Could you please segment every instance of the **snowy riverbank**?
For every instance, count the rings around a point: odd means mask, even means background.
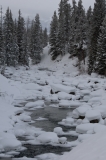
[[[52,160],[56,159],[69,160],[88,160],[90,154],[91,155],[90,160],[104,160],[106,156],[104,151],[106,138],[105,134],[106,132],[106,78],[93,74],[91,76],[85,75],[87,74],[80,75],[76,67],[73,66],[76,64],[76,59],[70,60],[68,53],[62,60],[60,56],[56,61],[52,62],[50,59],[50,55],[48,55],[48,48],[45,48],[44,53],[41,64],[35,66],[31,66],[29,70],[24,67],[19,67],[17,71],[15,68],[7,68],[5,74],[6,78],[0,75],[0,136],[0,157],[11,157],[17,154],[22,150],[26,148],[22,147],[22,142],[17,138],[21,136],[27,137],[27,142],[30,144],[43,144],[47,143],[55,146],[72,147],[77,146],[69,153],[66,154],[65,152],[63,156],[59,156],[52,154],[47,154],[39,157],[41,160],[46,159]],[[74,112],[69,112],[66,118],[59,122],[60,128],[54,128],[54,132],[45,132],[40,129],[30,125],[33,121],[32,122],[30,113],[37,109],[45,107],[45,102],[48,103],[54,102],[57,104],[51,104],[50,107],[68,108],[72,108]],[[72,135],[78,137],[77,141],[68,142],[64,135]],[[62,126],[76,127],[76,131],[63,132]],[[37,120],[47,120],[40,116]],[[65,137],[63,138],[59,138],[58,135]],[[23,159],[28,159],[24,157]],[[32,159],[37,159],[37,157]]]

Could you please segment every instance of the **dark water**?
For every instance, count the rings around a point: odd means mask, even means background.
[[[38,155],[46,153],[49,153],[62,154],[62,152],[68,152],[72,149],[70,148],[58,147],[50,145],[33,145],[25,144],[27,145],[23,145],[28,149],[24,151],[22,151],[19,155],[15,156],[18,158],[19,157],[27,156],[25,157],[33,158]]]
[[[30,124],[36,127],[41,128],[45,131],[51,132],[53,131],[55,127],[62,127],[63,131],[75,130],[75,128],[68,127],[62,126],[59,125],[58,122],[65,118],[66,118],[67,114],[73,110],[71,109],[62,109],[51,107],[46,107],[42,109],[38,109],[34,111],[33,112],[31,116],[33,121],[34,120],[35,122],[36,123]],[[59,147],[48,145],[34,145],[26,144],[23,146],[27,148],[27,150],[21,151],[20,154],[15,156],[15,157],[20,158],[18,157],[22,157],[24,156],[32,158],[38,155],[46,153],[51,153],[62,154],[63,152],[67,152],[71,150],[71,148]],[[67,137],[68,142],[69,141],[73,141],[77,139],[76,137],[70,136],[64,136]],[[38,117],[47,118],[48,120],[39,121],[35,121],[35,119],[40,118]],[[26,139],[21,137],[20,141],[21,140],[25,140]],[[61,137],[60,135],[59,137]]]
[[[63,119],[65,119],[68,113],[72,111],[72,109],[61,109],[53,107],[46,107],[42,109],[38,109],[34,111],[33,112],[31,116],[32,118],[32,120],[34,120],[40,117],[45,118],[49,119],[47,120],[39,121],[35,121],[35,123],[31,124],[36,127],[41,128],[45,131],[51,131],[51,132],[53,131],[55,127],[61,127],[61,126],[57,123]],[[63,130],[66,131],[70,130],[68,129],[74,130],[74,128],[66,127],[62,126]]]

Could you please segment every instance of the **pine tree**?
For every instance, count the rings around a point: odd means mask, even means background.
[[[70,28],[69,41],[69,52],[71,55],[72,56],[76,56],[76,37],[75,39],[76,35],[76,31],[78,20],[78,13],[77,15],[78,11],[77,13],[78,8],[76,4],[76,1],[75,0],[71,1],[73,2],[72,11],[70,24]]]
[[[69,0],[64,0],[63,3],[64,7],[63,5],[64,11],[64,24],[65,38],[66,48],[70,47],[68,46],[69,42],[69,38],[70,28],[71,14],[71,7],[69,3]],[[69,50],[67,49],[66,49],[67,51]]]
[[[38,13],[35,17],[35,23],[34,24],[32,37],[33,39],[32,38],[32,43],[31,56],[33,64],[36,64],[40,62],[41,58],[42,47],[41,40],[41,33],[40,35],[41,28],[40,19]]]
[[[77,14],[79,15],[76,29],[76,37],[75,35],[76,43],[76,49],[79,62],[79,68],[81,67],[80,65],[80,61],[83,60],[84,60],[84,65],[85,63],[86,49],[86,21],[85,10],[83,9],[82,0],[79,0],[78,5]]]
[[[45,28],[43,32],[43,47],[46,47],[48,43],[48,39],[47,28]]]
[[[105,75],[106,77],[106,15],[105,18],[103,22],[101,27],[101,31],[99,35],[97,47],[97,55],[95,67],[95,71],[100,74],[103,75]]]
[[[2,24],[2,9],[1,7],[1,12],[0,25],[0,66],[5,64],[5,58],[4,45],[3,33]]]
[[[100,27],[102,24],[103,20],[105,16],[105,0],[96,0],[95,4],[94,5],[93,15],[92,22],[91,30],[90,33],[91,31],[90,44],[89,57],[88,72],[90,74],[94,71],[96,58],[97,54],[97,42],[100,32]]]
[[[26,35],[24,35],[25,31],[25,23],[24,19],[21,15],[21,11],[19,10],[18,24],[17,31],[17,39],[19,50],[19,58],[18,63],[21,65],[28,65],[28,53],[26,52],[27,50],[27,48],[24,36]],[[27,40],[27,37],[26,38]]]
[[[86,35],[87,39],[87,56],[90,51],[88,50],[90,50],[90,46],[91,42],[90,43],[91,38],[90,40],[91,34],[90,30],[91,32],[91,27],[93,14],[91,6],[90,6],[87,11],[86,17],[87,19],[86,27],[87,29]]]
[[[53,61],[54,60],[56,59],[58,55],[57,46],[57,41],[58,27],[58,18],[55,10],[53,17],[52,16],[52,20],[50,26],[50,31],[49,40],[50,46],[50,50],[52,57]]]
[[[66,44],[65,39],[65,28],[64,30],[65,23],[64,8],[64,1],[62,0],[61,1],[59,5],[58,13],[59,17],[58,24],[58,28],[57,43],[57,47],[58,55],[63,55],[61,56],[65,55],[65,42]]]

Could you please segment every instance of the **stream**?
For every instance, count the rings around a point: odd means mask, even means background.
[[[40,109],[35,110],[31,115],[32,120],[36,122],[31,124],[31,125],[36,127],[38,128],[42,128],[42,130],[49,132],[53,132],[54,128],[57,127],[62,127],[63,131],[75,130],[75,128],[68,127],[62,126],[59,125],[58,122],[65,118],[66,118],[67,114],[73,110],[71,109],[61,109],[53,107],[51,107],[47,106],[47,107]],[[64,152],[68,152],[72,149],[71,148],[63,147],[48,145],[36,145],[24,144],[23,146],[27,148],[27,150],[21,151],[20,154],[15,156],[15,158],[18,158],[26,156],[26,157],[33,158],[38,155],[46,153],[53,153],[61,155]],[[68,141],[73,141],[77,139],[77,137],[70,136],[66,136]],[[40,118],[38,117],[46,118],[46,120],[34,120],[36,119]],[[21,137],[20,140],[25,140],[25,137]]]

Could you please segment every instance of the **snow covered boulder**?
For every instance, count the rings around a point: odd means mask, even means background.
[[[64,108],[76,108],[80,106],[80,102],[74,101],[65,100],[61,100],[59,103],[59,107]]]
[[[25,122],[30,122],[31,121],[31,117],[27,115],[23,114],[21,114],[19,118],[21,120]]]
[[[73,110],[72,114],[72,118],[76,118],[75,119],[79,118],[79,114],[77,110],[75,110],[77,109]]]
[[[66,144],[67,142],[67,138],[66,137],[62,137],[58,139],[59,143],[62,144]]]
[[[25,106],[25,108],[29,108],[38,107],[39,106],[44,107],[44,101],[43,100],[39,100],[35,102],[28,102]]]
[[[81,142],[82,142],[88,138],[89,138],[93,135],[91,134],[80,134],[78,137],[78,141]]]
[[[98,111],[94,110],[90,110],[86,112],[85,117],[87,119],[92,123],[98,123],[100,121],[101,117],[101,113]]]
[[[96,124],[92,124],[88,123],[89,124],[81,124],[76,127],[76,132],[81,134],[85,134],[90,130],[91,131],[92,130],[93,132],[94,126]]]
[[[46,132],[41,134],[37,137],[37,140],[41,143],[45,143],[43,144],[48,143],[58,143],[58,138],[56,133],[50,132]]]
[[[71,100],[72,98],[73,97],[69,94],[64,92],[59,92],[58,95],[58,99],[61,100]]]
[[[74,93],[72,94],[75,94],[76,88],[67,86],[60,84],[52,84],[51,87],[51,91],[52,93],[65,92],[70,94]]]
[[[80,93],[82,96],[89,95],[90,95],[91,91],[90,93],[90,90],[81,90]]]
[[[33,83],[28,83],[27,85],[26,83],[23,87],[24,89],[29,90],[35,90],[42,91],[42,87],[37,84]]]
[[[91,98],[88,102],[88,103],[93,104],[97,103],[96,104],[98,103],[101,104],[101,97],[95,97]]]
[[[74,119],[69,117],[68,117],[63,121],[67,124],[69,124],[73,125],[74,121]]]
[[[95,109],[93,110],[98,110],[100,112],[103,119],[106,118],[106,106],[105,105],[102,105],[93,107]]]
[[[91,107],[89,106],[84,106],[86,107],[82,106],[77,108],[76,109],[80,117],[81,119],[81,117],[85,118],[85,115],[88,110],[91,110]]]
[[[0,140],[0,145],[1,143],[5,151],[13,149],[15,149],[21,146],[21,145],[20,141],[17,140],[15,136],[11,133],[6,133],[2,132],[1,134],[0,132],[0,137],[2,137]]]
[[[55,129],[54,127],[54,132],[59,135],[63,133],[63,131],[61,127],[56,127]]]

